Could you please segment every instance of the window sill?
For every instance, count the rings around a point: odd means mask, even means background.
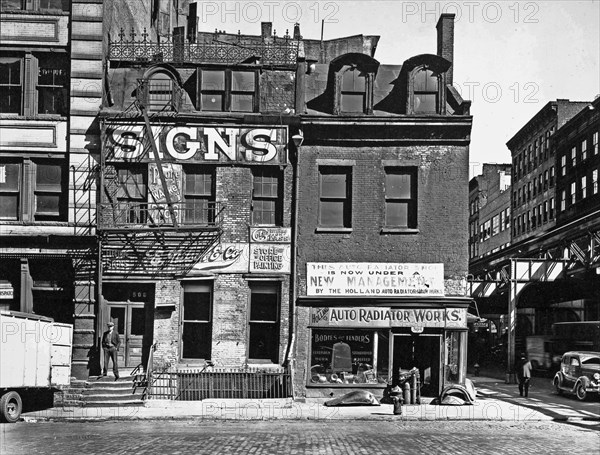
[[[0,119],[9,120],[25,120],[29,121],[33,120],[42,121],[67,121],[68,118],[59,114],[46,114],[28,115],[24,115],[12,113],[0,113]]]
[[[380,230],[382,234],[419,234],[420,230],[417,228],[413,228],[391,227],[384,227]]]
[[[314,232],[321,233],[341,233],[345,234],[352,233],[352,228],[336,227],[317,227]]]

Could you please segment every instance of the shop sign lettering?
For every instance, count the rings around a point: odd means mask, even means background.
[[[290,258],[291,246],[280,244],[250,244],[250,267],[249,271],[252,273],[290,273]]]
[[[291,228],[275,227],[250,227],[250,238],[251,242],[258,243],[291,243]]]
[[[350,308],[311,308],[310,325],[317,327],[368,327],[372,328],[407,327],[465,328],[467,327],[467,310],[463,308],[422,308],[416,309],[358,307]]]
[[[248,164],[287,164],[287,127],[263,127],[251,128],[203,126],[151,126],[153,138],[159,144],[158,151],[161,160],[181,162],[236,162]],[[107,141],[107,156],[109,161],[121,160],[150,161],[154,159],[150,145],[146,139],[146,128],[142,125],[127,125],[109,126],[106,131]]]
[[[443,264],[395,263],[307,263],[307,295],[315,296],[330,295],[348,296],[371,295],[396,297],[401,296],[444,296]]]

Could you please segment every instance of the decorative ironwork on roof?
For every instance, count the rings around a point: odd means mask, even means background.
[[[160,62],[171,63],[212,63],[229,64],[258,63],[262,65],[285,66],[291,66],[296,65],[300,40],[295,40],[287,34],[283,37],[273,37],[268,40],[258,40],[254,37],[243,37],[239,34],[232,40],[220,40],[217,31],[212,36],[212,40],[193,43],[187,41],[177,42],[172,35],[164,37],[158,42],[149,41],[146,29],[141,34],[141,38],[132,30],[127,36],[122,28],[118,35],[118,40],[112,41],[109,36],[108,59],[116,61],[124,61],[141,63],[145,62],[152,63]]]

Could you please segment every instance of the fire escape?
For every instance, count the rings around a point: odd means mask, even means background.
[[[159,110],[153,110],[148,114],[148,80],[138,80],[137,100],[117,116],[106,119],[105,123],[126,132],[143,133],[143,151],[138,158],[123,160],[116,156],[107,133],[103,139],[104,144],[101,159],[101,199],[98,216],[98,231],[101,241],[104,273],[131,276],[162,277],[185,276],[208,250],[219,242],[221,236],[224,207],[219,201],[184,201],[181,196],[181,178],[173,175],[172,165],[163,161],[157,143],[162,133],[165,119],[172,120],[177,117],[181,88],[173,84],[171,99]],[[161,196],[158,201],[148,189],[146,196],[137,201],[119,199],[119,194],[135,192],[144,193],[135,185],[140,182],[125,181],[118,175],[124,161],[130,165],[141,164],[152,165],[157,183],[156,188]]]

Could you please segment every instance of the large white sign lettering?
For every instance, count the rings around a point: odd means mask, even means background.
[[[152,134],[158,146],[159,156],[162,160],[188,162],[238,162],[256,164],[287,164],[287,127],[269,126],[248,128],[195,125],[196,126],[151,126]],[[151,146],[146,136],[148,130],[142,125],[135,124],[131,125],[109,125],[106,130],[107,161],[134,160],[141,161],[154,159]]]
[[[347,296],[371,295],[382,296],[444,296],[443,264],[393,263],[307,263],[307,295],[314,296],[334,295]]]

